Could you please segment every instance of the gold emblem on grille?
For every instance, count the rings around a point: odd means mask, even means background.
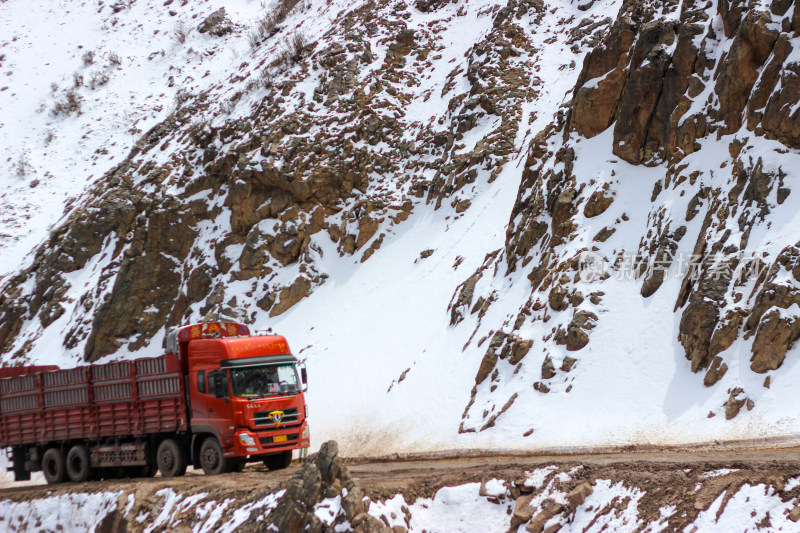
[[[277,410],[269,413],[268,418],[274,423],[276,428],[279,428],[282,420],[285,414],[282,410]]]

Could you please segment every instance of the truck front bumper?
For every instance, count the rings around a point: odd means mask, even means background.
[[[235,455],[239,457],[248,456],[262,455],[302,448],[308,448],[310,444],[310,431],[305,420],[299,427],[275,429],[276,430],[255,432],[247,429],[241,429],[234,435],[235,447]]]

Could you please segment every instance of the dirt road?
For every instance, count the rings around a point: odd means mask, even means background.
[[[644,453],[614,453],[567,455],[493,455],[478,457],[442,457],[406,459],[386,458],[378,460],[344,459],[349,469],[371,499],[383,499],[402,492],[408,501],[420,497],[430,497],[441,487],[488,480],[494,478],[508,480],[519,479],[525,472],[553,464],[564,470],[580,465],[595,477],[631,481],[644,475],[662,478],[671,473],[688,481],[693,471],[698,474],[723,469],[737,469],[737,477],[755,482],[776,476],[787,478],[800,475],[800,447],[761,450],[745,449],[734,451],[652,451]],[[0,489],[0,500],[27,500],[51,495],[76,492],[123,491],[155,492],[168,486],[181,493],[208,492],[227,492],[237,494],[281,488],[301,465],[297,460],[290,467],[281,471],[269,471],[260,464],[250,464],[244,472],[209,477],[191,468],[184,477],[167,479],[161,477],[47,485],[10,486]]]

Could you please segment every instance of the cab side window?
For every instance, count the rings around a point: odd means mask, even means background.
[[[206,374],[205,370],[198,372],[198,391],[201,393],[206,393],[207,389],[206,384]]]
[[[208,393],[218,398],[224,398],[228,397],[228,388],[225,370],[218,370],[217,371],[209,372],[208,377]]]

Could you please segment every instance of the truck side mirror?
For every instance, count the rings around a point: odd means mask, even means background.
[[[304,385],[307,384],[307,371],[305,367],[304,367],[302,368],[301,369],[301,378]]]

